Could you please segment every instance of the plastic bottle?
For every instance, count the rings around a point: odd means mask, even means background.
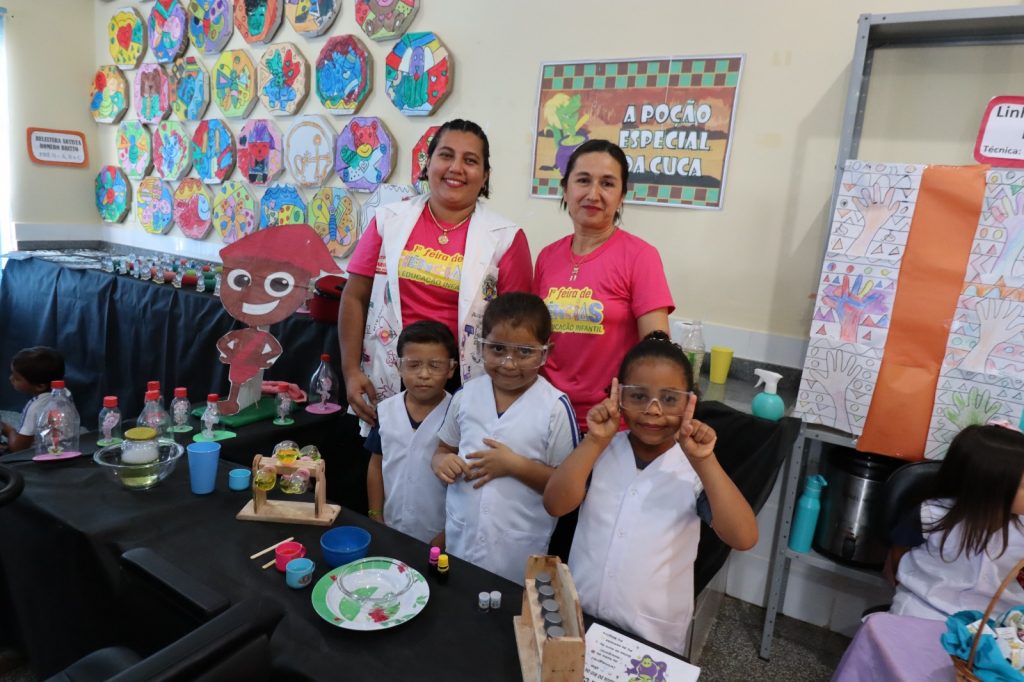
[[[822,489],[827,485],[826,479],[819,474],[807,476],[803,493],[798,501],[789,540],[789,548],[794,551],[803,553],[810,550],[820,510],[820,497]]]
[[[220,295],[222,278],[221,273],[217,272],[214,278],[214,283],[213,296],[219,297]]]
[[[202,420],[203,423],[202,436],[206,439],[211,441],[215,439],[214,427],[219,420],[218,401],[220,397],[216,394],[208,394],[207,399],[207,406],[203,413]]]
[[[97,440],[97,445],[105,447],[111,445],[121,442],[122,438],[122,416],[118,406],[118,398],[115,396],[105,396],[103,399],[103,407],[99,413],[97,422],[103,437]]]
[[[429,574],[436,576],[437,574],[438,561],[441,553],[440,548],[436,546],[432,546],[429,551],[428,560]]]
[[[700,373],[706,351],[703,335],[702,326],[702,322],[697,319],[692,321],[685,321],[682,323],[683,329],[680,345],[687,357],[693,369],[694,380],[699,381]]]
[[[437,571],[436,579],[439,584],[446,584],[448,580],[450,571],[449,560],[449,556],[445,553],[441,553],[438,558]]]
[[[140,415],[137,421],[137,425],[150,427],[157,432],[158,437],[166,437],[170,423],[170,418],[167,412],[160,403],[160,395],[158,390],[148,390],[145,395],[146,402]]]
[[[206,288],[205,283],[205,279],[202,272],[197,274],[196,291],[201,293],[205,292]]]
[[[171,417],[173,424],[171,430],[175,432],[184,432],[191,431],[192,427],[188,424],[189,412],[191,405],[187,396],[187,389],[184,387],[176,387],[174,390],[174,397],[171,402],[170,407]]]
[[[308,410],[317,413],[326,413],[334,411],[339,408],[338,399],[338,392],[339,382],[337,376],[330,364],[330,354],[322,354],[320,358],[321,362],[311,378],[309,386],[309,403]]]
[[[783,400],[777,394],[778,381],[783,378],[780,374],[759,368],[753,371],[758,378],[755,388],[764,384],[764,391],[756,395],[752,402],[752,412],[754,416],[774,421],[778,421],[784,416],[785,408]]]
[[[146,392],[155,391],[159,394],[157,400],[161,407],[165,406],[164,405],[161,390],[161,385],[159,381],[155,380],[151,380],[147,382]]]
[[[35,445],[37,453],[55,455],[75,452],[79,452],[80,417],[72,400],[68,397],[63,380],[51,381],[51,390],[40,410],[36,425]]]

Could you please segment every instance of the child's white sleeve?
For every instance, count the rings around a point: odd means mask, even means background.
[[[450,401],[441,427],[438,432],[438,437],[440,441],[452,447],[457,449],[459,445],[461,436],[458,419],[463,391],[457,391],[452,397]]]
[[[546,463],[551,466],[558,467],[576,447],[581,439],[574,411],[568,397],[563,394],[555,404],[550,417],[548,447],[546,454]]]
[[[20,435],[30,437],[35,436],[37,423],[42,406],[45,402],[45,398],[35,398],[25,411],[23,420],[17,431]]]

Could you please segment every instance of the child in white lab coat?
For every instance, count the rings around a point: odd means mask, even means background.
[[[684,651],[693,611],[693,570],[702,519],[711,524],[718,537],[735,549],[749,549],[757,542],[758,530],[752,509],[718,462],[714,452],[715,430],[693,418],[697,397],[692,391],[694,371],[680,348],[661,331],[654,331],[626,354],[617,379],[612,379],[610,397],[593,407],[587,415],[588,435],[551,477],[544,493],[545,508],[558,517],[582,505],[569,559],[569,564],[584,611],[677,652]],[[628,431],[619,432],[620,415],[624,416]]]
[[[526,558],[532,554],[546,554],[555,519],[545,511],[541,496],[550,475],[580,441],[570,399],[538,374],[547,356],[552,326],[551,317],[543,300],[532,294],[517,292],[500,295],[488,305],[483,317],[478,349],[487,375],[470,380],[453,397],[439,435],[439,447],[433,458],[433,470],[447,486],[445,536],[448,552],[516,582],[523,583]]]

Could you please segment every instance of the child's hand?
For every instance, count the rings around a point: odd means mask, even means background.
[[[437,451],[432,458],[432,469],[436,476],[443,482],[448,485],[452,484],[461,477],[465,476],[469,481],[470,471],[469,465],[456,454],[451,452]]]
[[[714,454],[714,448],[717,438],[716,432],[709,426],[693,418],[697,400],[696,394],[691,393],[687,406],[684,412],[681,426],[676,435],[677,440],[686,456],[692,460],[702,460]]]
[[[610,396],[594,406],[587,412],[587,420],[588,434],[598,440],[605,442],[610,441],[618,431],[620,423],[620,389],[617,378],[613,378],[611,383]]]
[[[466,455],[468,460],[472,460],[469,465],[470,471],[465,480],[475,480],[474,488],[479,488],[495,478],[512,475],[521,456],[512,451],[509,447],[500,442],[490,439],[484,439],[483,443],[490,448]]]

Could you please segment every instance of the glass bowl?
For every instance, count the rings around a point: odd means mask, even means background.
[[[171,474],[184,451],[182,446],[171,440],[160,438],[158,442],[158,458],[154,461],[142,464],[127,464],[121,462],[122,444],[117,444],[105,447],[95,453],[93,458],[111,477],[126,489],[143,490],[151,488]]]
[[[412,574],[404,564],[392,559],[380,557],[364,559],[349,565],[349,570],[343,570],[337,583],[345,596],[360,603],[383,607],[385,608],[398,602],[413,584]]]

